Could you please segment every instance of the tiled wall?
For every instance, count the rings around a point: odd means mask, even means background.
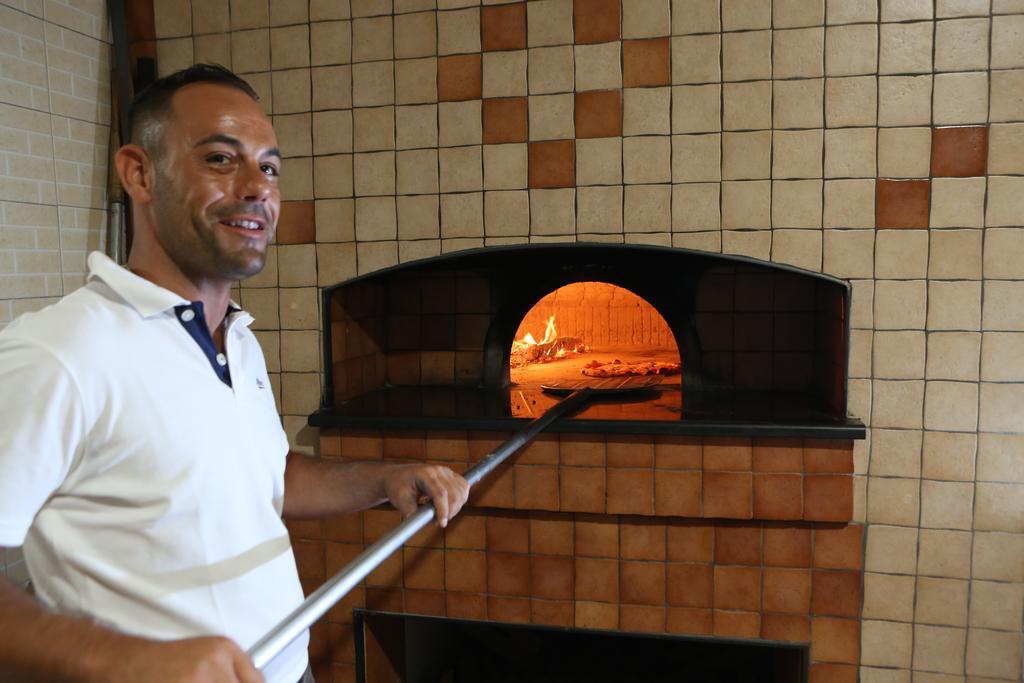
[[[101,0],[73,1],[49,0],[0,0],[0,329],[19,314],[38,309],[84,283],[86,253],[102,247],[106,220],[107,159],[109,147],[110,93],[110,42],[105,3]],[[18,551],[6,551],[0,563],[0,574],[24,583],[26,574]]]

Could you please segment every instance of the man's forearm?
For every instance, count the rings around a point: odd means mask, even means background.
[[[285,477],[285,495],[283,516],[292,519],[307,519],[346,514],[366,509],[385,502],[388,496],[383,484],[387,473],[402,465],[390,463],[362,461],[347,463],[316,459],[295,452],[289,454]]]

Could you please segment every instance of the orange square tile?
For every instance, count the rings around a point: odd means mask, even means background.
[[[418,548],[404,547],[403,551],[404,569],[404,584],[406,588],[426,590],[442,590],[445,586],[444,551],[424,548]]]
[[[560,433],[559,461],[562,466],[589,466],[604,467],[606,463],[606,445],[605,436],[598,434],[582,434]]]
[[[805,643],[810,641],[810,619],[805,616],[777,614],[764,614],[761,623],[761,638],[770,640]]]
[[[276,243],[281,244],[311,244],[316,242],[315,204],[311,199],[301,201],[282,201],[281,205],[276,234]]]
[[[444,569],[446,590],[460,592],[485,592],[487,588],[487,565],[486,554],[481,551],[457,550],[447,550],[445,558]]]
[[[511,437],[511,433],[497,432],[469,432],[469,447],[470,461],[475,462],[481,460],[506,442]]]
[[[804,472],[809,473],[834,474],[853,474],[853,442],[849,440],[827,439],[806,439],[804,446]]]
[[[712,610],[704,609],[677,607],[669,607],[667,611],[666,624],[666,630],[671,633],[702,635],[712,634]]]
[[[619,595],[622,603],[654,605],[664,605],[666,600],[666,575],[664,563],[656,562],[621,561],[619,567]]]
[[[472,510],[463,509],[456,517],[451,520],[445,530],[445,544],[447,548],[480,550],[486,548],[486,523],[487,517]]]
[[[381,459],[383,455],[383,439],[380,431],[346,431],[341,434],[341,454],[344,458],[365,460],[374,459]]]
[[[334,661],[350,663],[355,662],[355,642],[354,627],[350,624],[329,623],[328,630]]]
[[[367,609],[382,611],[399,612],[404,611],[404,590],[394,588],[376,587],[367,587],[365,600]]]
[[[521,2],[513,4],[483,7],[481,11],[481,43],[483,51],[524,49],[526,45],[526,2]]]
[[[406,543],[407,546],[416,547],[422,547],[440,549],[444,548],[444,530],[433,524],[429,524],[412,536]]]
[[[446,611],[445,596],[444,591],[407,590],[405,597],[405,612],[412,614],[435,616],[445,616]]]
[[[738,526],[723,524],[716,527],[715,542],[715,563],[723,564],[760,565],[762,552],[762,530],[760,526]]]
[[[811,596],[811,572],[807,569],[789,569],[766,567],[764,571],[763,600],[763,607],[765,612],[771,612],[806,615],[809,611]]]
[[[760,632],[761,615],[754,612],[716,610],[713,611],[714,623],[713,634],[720,637],[739,638],[757,638]]]
[[[803,473],[803,451],[801,438],[759,438],[754,440],[753,449],[753,468],[755,472],[780,472]]]
[[[754,486],[754,518],[768,520],[802,520],[802,497],[803,477],[798,474],[755,473],[753,478]]]
[[[702,437],[680,436],[657,436],[655,440],[655,466],[659,469],[700,469],[702,465]]]
[[[574,18],[574,43],[579,44],[587,44],[608,42],[618,40],[620,36],[620,0],[573,0]]]
[[[456,101],[480,99],[482,91],[482,62],[480,54],[469,54],[438,57],[438,101]]]
[[[487,557],[487,589],[490,594],[525,596],[530,595],[530,565],[529,556],[506,553],[488,552]]]
[[[481,594],[472,594],[448,591],[445,595],[446,599],[446,611],[449,618],[482,620],[487,619],[487,597]]]
[[[366,587],[358,586],[354,588],[329,610],[327,614],[327,618],[330,623],[352,624],[353,610],[364,607],[366,603],[365,599]],[[322,584],[317,583],[311,586],[306,595],[310,594]]]
[[[811,612],[816,615],[821,615],[858,618],[861,611],[861,573],[854,571],[827,571],[815,570],[813,574],[813,583]]]
[[[466,431],[427,431],[425,443],[427,461],[453,462],[469,462],[468,437]]]
[[[579,512],[600,513],[605,511],[606,493],[605,475],[607,471],[602,467],[562,467],[559,472],[560,476],[560,509],[569,512]]]
[[[512,508],[514,504],[515,480],[515,474],[514,465],[507,461],[495,469],[487,478],[477,484],[471,491],[469,501],[472,505],[483,507]]]
[[[294,540],[319,541],[324,539],[322,520],[285,520],[286,526],[288,530],[290,538]]]
[[[304,579],[322,580],[326,577],[325,568],[326,561],[325,554],[325,544],[321,541],[293,541],[292,547],[299,576]]]
[[[712,524],[703,522],[671,520],[667,529],[668,539],[668,557],[669,561],[702,562],[708,563],[712,561],[714,544],[714,534],[715,530]]]
[[[887,228],[929,228],[929,206],[930,180],[911,180],[877,179],[876,184],[876,227],[880,229]]]
[[[629,632],[663,633],[665,631],[666,611],[664,606],[655,606],[624,604],[620,606],[620,629]]]
[[[572,555],[572,550],[574,526],[570,516],[538,512],[530,515],[529,523],[530,531],[530,552],[535,554],[554,555]]]
[[[716,610],[723,609],[757,611],[761,610],[761,576],[762,572],[760,568],[735,566],[714,566],[714,606]]]
[[[424,460],[426,451],[425,436],[423,432],[402,430],[404,431],[384,432],[383,453],[385,459],[401,459]]]
[[[524,142],[528,139],[527,118],[528,110],[526,96],[517,98],[483,99],[482,109],[483,143],[490,144]]]
[[[653,469],[609,469],[607,473],[607,512],[615,514],[653,514]]]
[[[573,140],[552,140],[548,141],[532,142],[528,144],[529,188],[550,188],[571,187],[575,186],[575,157]]]
[[[618,602],[619,575],[618,574],[619,565],[618,560],[577,557],[575,561],[575,600],[606,602]]]
[[[811,662],[830,662],[850,664],[858,664],[860,654],[860,622],[856,620],[825,617],[816,617],[812,619],[811,634]]]
[[[637,517],[622,518],[620,525],[620,558],[630,560],[641,560],[664,561],[666,557],[666,528],[663,520],[653,518]]]
[[[635,435],[612,435],[607,440],[607,467],[612,468],[651,468],[654,464],[653,438],[649,436]]]
[[[617,604],[610,604],[606,603],[578,601],[575,605],[575,624],[577,628],[609,630],[617,629],[619,624],[619,608]]]
[[[572,627],[574,619],[574,606],[571,601],[530,599],[531,613],[531,624],[564,627]]]
[[[547,556],[535,556],[530,558],[531,584],[531,596],[555,600],[568,600],[574,597],[573,581],[575,568],[573,558],[569,557]]]
[[[322,429],[320,435],[320,456],[324,458],[339,458],[341,455],[341,437],[340,430]]]
[[[670,44],[668,38],[653,38],[655,39],[627,40],[622,42],[623,58],[623,87],[657,86],[669,85],[671,81],[670,54]]]
[[[366,578],[366,585],[380,587],[393,587],[397,588],[401,586],[403,579],[402,575],[403,571],[403,558],[401,553],[395,553],[381,562]]]
[[[602,516],[576,515],[575,549],[574,554],[578,557],[618,558],[619,538],[619,527],[615,520]]]
[[[702,472],[695,470],[659,470],[654,471],[655,485],[655,514],[665,516],[694,517],[701,517]]]
[[[711,566],[706,564],[670,563],[667,567],[667,601],[669,605],[684,607],[691,607],[710,608],[713,604],[713,570]]]
[[[530,600],[527,598],[488,596],[487,600],[488,620],[510,623],[530,623]]]
[[[622,130],[622,112],[621,93],[617,89],[608,91],[589,91],[576,93],[574,112],[576,139],[621,136]]]
[[[851,519],[853,512],[853,475],[805,475],[804,480],[804,508],[803,512],[805,520],[822,521],[845,522]]]
[[[965,177],[985,175],[987,164],[988,138],[988,126],[957,126],[955,127],[937,127],[932,129],[931,175],[937,177]]]
[[[338,516],[325,518],[323,521],[323,530],[324,536],[327,540],[332,541],[358,543],[362,543],[362,516],[355,514],[347,514]]]
[[[373,543],[389,533],[396,526],[401,522],[401,516],[399,512],[391,508],[378,507],[363,512],[363,531],[366,544]]]
[[[864,550],[863,546],[864,526],[859,524],[852,524],[834,527],[818,526],[814,531],[813,565],[815,568],[860,570],[863,566]]]
[[[858,677],[858,667],[854,665],[827,663],[823,662],[816,662],[811,664],[809,671],[809,679],[810,683],[857,683]]]
[[[521,513],[501,514],[492,513],[486,517],[486,549],[490,552],[501,552],[524,553],[529,552],[529,519]]]
[[[729,471],[750,472],[752,463],[752,447],[750,438],[736,437],[706,437],[704,441],[703,454],[703,466],[706,471]]]
[[[515,505],[516,509],[539,510],[558,510],[558,496],[559,492],[557,467],[515,465],[516,492],[515,497]]]
[[[524,448],[516,454],[515,461],[517,465],[558,465],[558,437],[554,434],[541,434],[536,437]]]
[[[703,479],[703,513],[705,517],[711,517],[741,519],[748,519],[752,517],[752,473],[720,472],[711,472],[705,471]]]

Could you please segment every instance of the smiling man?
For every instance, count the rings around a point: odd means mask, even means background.
[[[0,680],[30,681],[244,683],[309,681],[305,637],[299,638],[260,674],[243,651],[295,608],[303,596],[283,518],[311,518],[353,512],[388,501],[408,515],[422,496],[434,500],[440,526],[460,510],[469,492],[465,479],[447,469],[423,465],[329,463],[288,452],[261,351],[248,325],[253,319],[230,302],[231,285],[262,270],[278,219],[280,154],[271,125],[247,83],[222,68],[201,64],[158,81],[136,98],[131,111],[132,142],[116,152],[117,171],[133,205],[134,240],[126,269],[97,252],[89,257],[89,283],[53,306],[12,322],[0,335],[0,546],[23,546],[37,600],[0,579]]]

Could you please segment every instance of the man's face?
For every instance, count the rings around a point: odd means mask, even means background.
[[[163,123],[160,147],[154,160],[156,179],[153,197],[156,237],[163,249],[185,275],[193,279],[238,280],[257,274],[265,264],[268,244],[273,237],[280,210],[278,177],[281,161],[273,128],[257,103],[240,90],[220,85],[204,83],[187,85],[172,96],[172,112]]]

